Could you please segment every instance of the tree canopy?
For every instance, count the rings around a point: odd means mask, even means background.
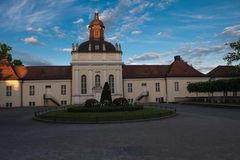
[[[5,43],[1,44],[3,43],[0,43],[0,59],[7,59],[11,61],[12,60],[11,53],[10,52],[12,48],[6,44]]]
[[[235,78],[231,79],[223,79],[215,80],[211,81],[201,82],[192,83],[188,84],[187,89],[190,92],[211,92],[211,93],[215,92],[219,92],[236,91],[240,91],[240,78]]]
[[[15,66],[19,66],[23,65],[22,61],[19,59],[14,59],[13,61],[11,51],[12,49],[13,48],[4,43],[0,43],[0,60],[5,59],[6,59]]]
[[[227,61],[229,65],[230,64],[232,63],[232,62],[240,60],[240,40],[238,40],[238,41],[230,43],[229,45],[233,50],[233,52],[230,52],[226,55],[225,56],[223,59]]]
[[[12,62],[13,65],[16,66],[22,66],[23,64],[21,60],[19,59],[14,59]]]

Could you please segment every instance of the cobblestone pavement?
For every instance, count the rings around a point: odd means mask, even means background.
[[[15,109],[0,109],[0,159],[3,160],[68,160],[159,160],[240,160],[240,109],[234,109],[212,108],[187,105],[175,105],[179,115],[173,118],[153,121],[131,123],[113,124],[56,124],[36,122],[31,119],[35,109],[31,108]]]

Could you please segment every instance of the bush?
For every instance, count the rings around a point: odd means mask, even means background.
[[[139,105],[135,106],[120,106],[110,107],[112,106],[106,107],[88,107],[90,108],[82,107],[72,107],[67,109],[68,112],[112,112],[125,111],[129,111],[142,110],[143,108],[143,106],[142,105]]]
[[[86,100],[84,107],[89,107],[87,108],[91,107],[89,108],[94,107],[99,107],[100,105],[100,103],[95,99],[90,99]]]
[[[117,106],[128,106],[129,104],[127,99],[122,97],[120,98],[118,98],[114,99],[113,104]]]

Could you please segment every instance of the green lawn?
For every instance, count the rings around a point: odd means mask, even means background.
[[[73,121],[92,122],[111,121],[131,120],[141,119],[156,118],[157,118],[174,114],[174,112],[169,110],[161,109],[146,108],[142,110],[130,111],[110,112],[72,112],[62,111],[54,111],[43,114],[38,116],[38,118],[46,120],[66,121]]]

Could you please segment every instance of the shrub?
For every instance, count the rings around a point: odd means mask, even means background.
[[[135,106],[120,106],[110,107],[112,106],[106,107],[88,107],[90,108],[82,107],[74,107],[68,108],[68,110],[66,111],[71,112],[112,112],[125,111],[129,111],[142,110],[143,108],[143,106],[142,105],[139,105]]]
[[[100,103],[95,99],[89,99],[87,100],[86,101],[84,107],[99,107],[100,105]]]
[[[111,104],[112,102],[112,100],[110,88],[108,82],[105,82],[102,93],[101,94],[101,100],[100,101],[103,106],[106,106]]]
[[[118,98],[114,99],[113,104],[117,106],[128,106],[129,104],[127,99],[122,97],[120,98]]]

